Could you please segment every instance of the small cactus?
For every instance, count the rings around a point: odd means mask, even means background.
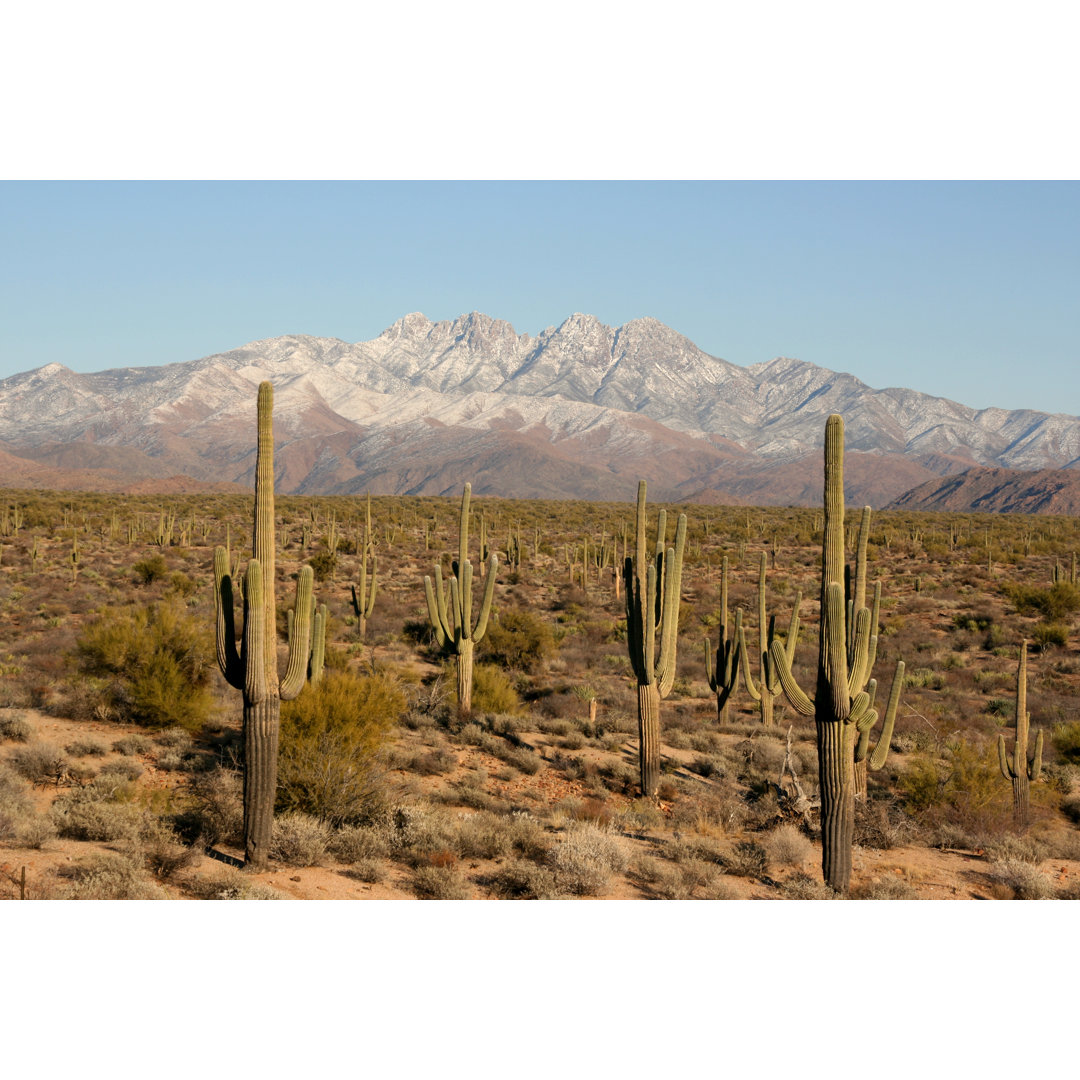
[[[443,583],[441,563],[436,561],[434,587],[430,577],[423,578],[430,622],[440,649],[457,654],[457,688],[459,709],[465,714],[471,710],[474,645],[484,638],[492,606],[498,558],[493,551],[488,559],[485,591],[475,623],[472,616],[472,592],[473,566],[467,555],[471,485],[466,483],[464,489],[459,520],[459,558],[452,563],[452,575],[449,585],[449,598]]]
[[[729,632],[728,587],[728,556],[723,556],[721,568],[721,614],[719,628],[719,637],[714,666],[711,639],[705,637],[705,648],[706,676],[710,687],[717,697],[717,714],[719,723],[724,724],[728,722],[730,701],[738,686],[740,675],[740,644],[742,633],[742,609],[736,612],[734,628]]]
[[[1037,781],[1041,774],[1043,743],[1043,730],[1038,730],[1032,760],[1027,758],[1030,720],[1026,705],[1027,679],[1027,641],[1021,643],[1017,679],[1017,695],[1014,725],[1014,745],[1011,759],[1006,751],[1004,734],[999,734],[998,741],[999,766],[1004,777],[1011,780],[1013,789],[1014,821],[1020,827],[1027,826],[1030,815],[1030,783]]]

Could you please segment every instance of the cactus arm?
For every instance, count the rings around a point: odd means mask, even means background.
[[[851,665],[848,674],[848,691],[850,695],[857,694],[862,688],[868,672],[871,615],[869,609],[864,607],[858,611],[850,658]]]
[[[1005,736],[999,733],[998,740],[998,756],[1000,769],[1004,778],[1012,780],[1016,778],[1016,774],[1014,773],[1007,754],[1005,746]]]
[[[484,592],[473,636],[474,642],[480,642],[485,635],[492,607],[498,561],[496,553],[492,551],[489,557]]]
[[[825,632],[822,637],[825,648],[826,665],[822,670],[831,697],[832,715],[835,720],[846,720],[850,711],[850,692],[848,688],[844,617],[844,599],[843,586],[838,582],[828,584],[826,594]]]
[[[321,681],[324,672],[325,656],[325,638],[328,619],[328,609],[326,604],[321,604],[317,609],[314,616],[312,635],[312,647],[309,673],[310,683],[315,684]]]
[[[655,563],[650,563],[647,568],[646,579],[646,597],[642,609],[644,635],[643,648],[643,672],[645,676],[645,684],[650,685],[655,684],[655,635],[656,627],[651,613],[655,610],[657,586],[657,568]]]
[[[228,684],[237,690],[244,687],[244,666],[236,647],[232,577],[229,573],[228,553],[223,547],[217,547],[214,556],[214,578],[216,621],[216,648],[219,667]]]
[[[1034,756],[1029,768],[1029,777],[1030,781],[1034,782],[1038,780],[1041,773],[1043,748],[1043,739],[1044,733],[1041,727],[1037,734]]]
[[[859,722],[863,720],[871,711],[869,694],[865,690],[860,692],[853,698],[851,702],[849,715],[847,719],[849,723],[855,723],[857,727]]]
[[[782,645],[778,642],[774,642],[771,649],[771,656],[779,676],[782,690],[786,698],[791,705],[800,715],[811,716],[815,713],[814,704],[802,690],[799,686],[793,675]]]
[[[370,590],[364,613],[365,618],[370,618],[374,609],[377,591],[377,558],[372,555],[372,566],[370,578]]]
[[[312,649],[312,626],[314,619],[313,572],[310,566],[303,566],[297,579],[296,598],[286,673],[280,681],[279,692],[282,700],[292,700],[300,693],[306,681]]]
[[[879,770],[884,766],[888,753],[894,728],[898,705],[904,681],[905,664],[902,660],[897,663],[884,716],[882,730],[869,762],[870,770]]]
[[[745,633],[741,623],[742,610],[738,609],[736,615],[736,622],[737,646],[739,654],[739,661],[742,679],[752,700],[760,702],[762,693],[768,691],[764,685],[760,688],[754,683],[750,668],[748,651],[745,644]]]
[[[264,645],[266,632],[262,574],[261,566],[257,558],[248,562],[244,577],[245,620],[244,635],[244,663],[245,667],[244,686],[245,703],[260,704],[268,698],[269,693],[264,662]]]
[[[666,560],[661,635],[660,659],[657,674],[661,696],[665,698],[673,684],[675,676],[681,591],[681,581],[687,526],[686,515],[680,515],[677,524],[674,548],[668,548]]]
[[[802,600],[802,593],[800,589],[796,594],[795,601],[787,632],[785,643],[785,651],[789,666],[793,666],[795,652],[800,629],[800,608]]]
[[[435,634],[437,642],[440,648],[445,649],[448,643],[446,631],[443,621],[443,612],[445,608],[445,599],[440,595],[438,603],[430,576],[424,576],[425,594],[428,608],[429,620]],[[439,593],[442,592],[440,579]]]
[[[714,674],[712,658],[712,650],[710,638],[706,635],[704,639],[706,680],[709,685],[711,690],[718,691],[717,679]],[[716,664],[716,672],[719,673],[721,660],[719,647],[718,646]]]
[[[460,624],[463,638],[473,640],[472,607],[472,590],[473,568],[470,560],[466,559],[460,566],[461,572],[459,585],[460,617]]]

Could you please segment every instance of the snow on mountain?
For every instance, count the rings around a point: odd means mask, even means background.
[[[159,470],[166,460],[193,474],[232,481],[250,469],[255,389],[264,378],[274,382],[279,449],[293,450],[292,486],[358,484],[376,475],[387,490],[407,484],[394,461],[410,457],[409,473],[442,484],[457,470],[491,468],[510,485],[529,487],[505,452],[506,445],[564,463],[565,490],[559,487],[559,468],[538,468],[550,490],[569,496],[615,475],[643,474],[660,460],[673,492],[722,491],[736,472],[752,472],[758,485],[762,469],[789,465],[819,452],[825,417],[834,411],[845,415],[848,450],[909,462],[901,471],[908,483],[916,465],[928,476],[975,465],[1029,470],[1080,465],[1080,418],[1022,410],[978,409],[904,388],[872,389],[852,376],[785,357],[743,368],[708,354],[656,318],[637,318],[615,329],[579,312],[533,336],[519,333],[507,322],[476,312],[434,323],[418,312],[406,315],[370,341],[352,344],[333,338],[293,335],[260,341],[186,363],[79,374],[57,363],[0,381],[0,442],[41,459],[75,442],[134,448]],[[418,450],[444,459],[426,464],[413,459]],[[871,470],[887,492],[886,469]]]

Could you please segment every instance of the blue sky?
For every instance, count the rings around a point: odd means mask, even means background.
[[[4,182],[0,191],[0,375],[59,361],[79,371],[188,360],[282,333],[305,333],[354,341],[373,337],[405,313],[418,310],[436,320],[479,309],[533,335],[580,310],[614,326],[646,314],[662,320],[711,353],[744,366],[783,354],[853,374],[874,386],[903,385],[979,407],[994,405],[1080,413],[1077,299],[1080,294],[1080,184],[1073,182],[802,182],[687,182]]]

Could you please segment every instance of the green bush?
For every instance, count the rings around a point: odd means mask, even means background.
[[[1032,633],[1032,641],[1042,652],[1052,647],[1064,647],[1068,641],[1068,629],[1064,624],[1044,622],[1035,627]]]
[[[1059,583],[1046,589],[1019,585],[1007,589],[1007,593],[1019,613],[1023,615],[1040,615],[1051,621],[1058,621],[1080,610],[1080,587],[1069,583]]]
[[[1073,764],[1080,764],[1080,721],[1055,724],[1052,730],[1052,742],[1057,753],[1063,761]]]
[[[362,821],[380,802],[379,754],[391,729],[402,716],[407,702],[400,684],[386,675],[361,676],[350,672],[328,672],[320,683],[307,687],[293,702],[282,702],[277,803],[278,811],[300,811],[333,825]]]
[[[200,620],[188,614],[179,602],[171,600],[145,606],[109,609],[87,627],[77,642],[79,676],[103,679],[104,695],[119,720],[154,727],[179,727],[198,732],[210,715],[213,703],[209,679],[216,663],[213,638]]]
[[[554,655],[556,649],[554,636],[551,626],[536,614],[524,608],[512,608],[501,612],[490,621],[486,634],[479,647],[484,659],[498,666],[528,673],[536,671],[543,663]]]
[[[474,712],[513,714],[522,712],[522,703],[511,679],[500,668],[486,664],[475,664],[473,673],[472,708]]]
[[[158,580],[163,579],[168,572],[168,566],[163,555],[156,553],[135,563],[132,568],[138,581],[144,585],[149,585]]]

